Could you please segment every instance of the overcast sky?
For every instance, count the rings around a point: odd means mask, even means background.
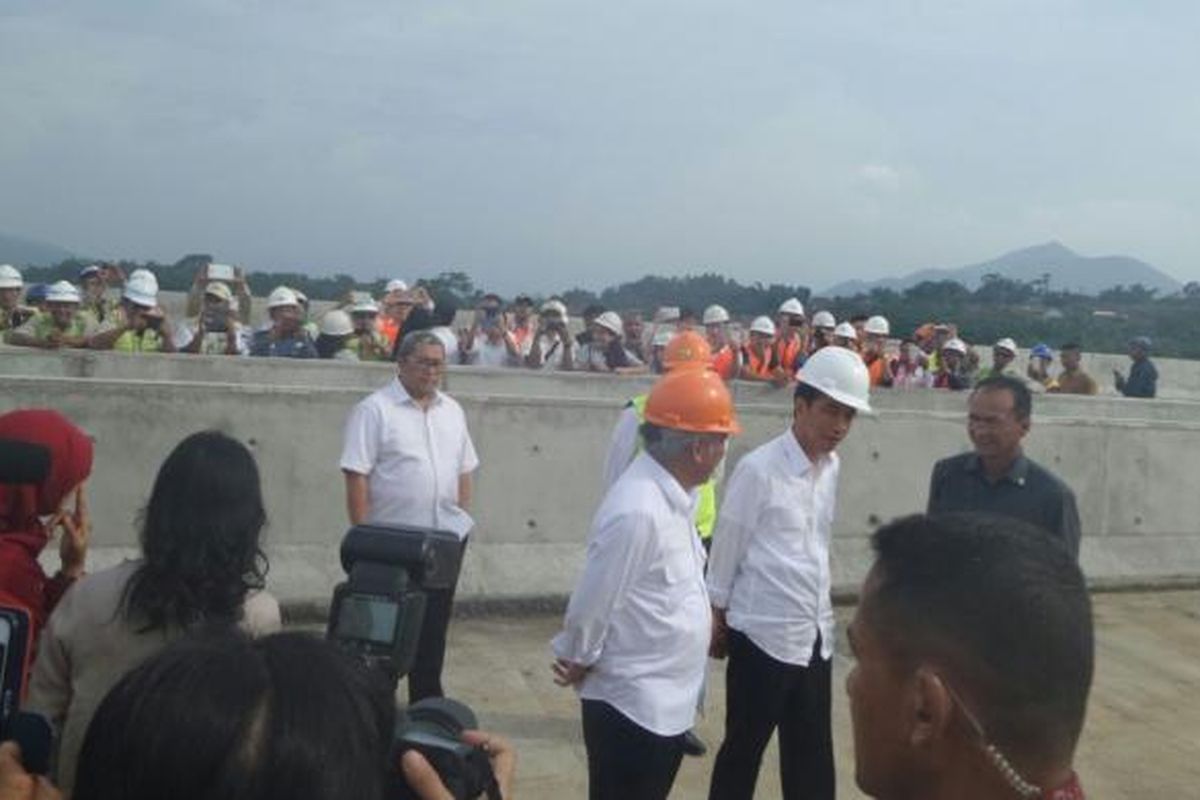
[[[505,0],[402,2],[395,0],[104,0],[4,0],[0,10],[0,231],[49,241],[83,254],[169,261],[197,251],[256,268],[410,277],[444,269],[465,269],[484,285],[505,291],[605,285],[644,274],[716,270],[745,281],[804,283],[818,289],[849,277],[874,278],[928,266],[956,266],[1054,238],[1087,255],[1122,253],[1143,258],[1182,280],[1200,279],[1200,3],[1085,0],[849,0],[776,2]]]

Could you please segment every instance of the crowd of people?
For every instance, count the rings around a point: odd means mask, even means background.
[[[26,287],[18,270],[0,264],[0,331],[9,345],[40,348],[92,348],[134,353],[157,352],[329,359],[355,361],[392,361],[402,334],[429,329],[444,342],[449,363],[484,367],[597,372],[619,374],[663,373],[663,350],[675,332],[700,331],[709,343],[713,368],[721,377],[789,386],[812,353],[833,344],[857,352],[869,369],[872,387],[904,389],[930,388],[960,391],[991,375],[1016,375],[1037,391],[1089,395],[1099,393],[1099,382],[1082,368],[1081,345],[1068,341],[1059,347],[1060,368],[1055,369],[1053,348],[1040,342],[1030,348],[1024,373],[1016,365],[1020,350],[1013,338],[1003,337],[991,346],[991,364],[983,368],[977,346],[967,343],[952,322],[931,322],[899,337],[884,316],[857,315],[839,322],[826,310],[808,316],[799,298],[785,300],[775,314],[738,322],[718,303],[698,313],[684,307],[659,307],[647,321],[641,311],[620,312],[594,305],[583,308],[579,326],[572,325],[567,304],[555,297],[537,305],[529,295],[519,295],[507,304],[495,293],[484,294],[470,314],[469,324],[455,327],[461,315],[452,300],[435,301],[425,289],[398,279],[390,281],[379,299],[355,290],[321,315],[310,314],[310,301],[301,291],[279,285],[266,298],[267,321],[256,327],[251,324],[252,298],[242,269],[213,263],[197,271],[182,320],[169,320],[158,300],[158,282],[152,272],[141,268],[126,275],[115,265],[89,265],[80,272],[77,286],[66,281]],[[1131,372],[1113,374],[1114,389],[1128,397],[1155,397],[1158,377],[1148,337],[1130,341]]]

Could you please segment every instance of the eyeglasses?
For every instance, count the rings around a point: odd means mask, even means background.
[[[445,368],[446,364],[444,360],[421,358],[410,358],[406,360],[411,365],[431,371],[439,371]]]

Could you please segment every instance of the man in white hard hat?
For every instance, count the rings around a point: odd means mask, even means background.
[[[793,297],[784,301],[778,309],[776,321],[776,337],[772,345],[775,361],[789,376],[794,375],[807,357],[806,320],[804,306],[798,298]]]
[[[560,299],[553,298],[542,304],[538,321],[538,330],[531,343],[530,349],[525,361],[527,366],[533,369],[560,370],[572,370],[574,363],[575,339],[570,334],[568,328],[569,320],[567,307]]]
[[[990,368],[983,370],[979,376],[981,380],[992,377],[1014,374],[1012,368],[1017,355],[1017,345],[1012,338],[1006,337],[997,341],[992,349],[993,360]]]
[[[813,316],[811,324],[811,331],[808,346],[809,355],[832,343],[833,332],[836,327],[836,320],[831,312],[822,309]]]
[[[972,382],[967,360],[968,349],[966,343],[960,339],[955,337],[948,340],[942,345],[937,362],[937,370],[933,379],[933,388],[947,389],[957,391],[969,389]]]
[[[176,348],[172,331],[163,311],[158,304],[158,280],[149,270],[135,270],[125,282],[119,307],[104,323],[98,326],[89,338],[88,346],[94,349],[110,349],[117,352],[136,353],[175,352]]]
[[[260,357],[316,358],[317,354],[314,343],[304,328],[300,303],[294,291],[286,286],[278,286],[268,296],[267,305],[271,323],[270,327],[255,333],[251,344],[250,355]]]
[[[346,346],[357,354],[360,361],[391,361],[391,350],[386,337],[377,327],[379,307],[375,300],[367,294],[357,298],[349,310],[353,326],[353,336],[347,341]]]
[[[783,386],[789,382],[791,376],[777,361],[773,345],[777,331],[775,324],[766,316],[759,316],[752,321],[749,332],[749,340],[743,347],[741,353],[741,368],[739,377],[743,380],[758,382],[769,382],[777,386]]]
[[[117,265],[90,264],[81,269],[78,278],[81,291],[81,311],[92,318],[97,325],[108,322],[110,318],[119,308],[119,304],[109,297],[107,290],[110,282],[119,285],[125,282],[124,274]]]
[[[1,264],[0,269],[0,334],[18,327],[33,315],[36,310],[22,306],[21,297],[24,286],[22,275],[16,268],[8,264]]]
[[[892,360],[888,357],[886,349],[890,332],[890,322],[883,316],[875,315],[866,319],[862,327],[865,342],[862,343],[861,352],[864,362],[867,366],[872,386],[891,387],[893,380]]]
[[[649,368],[624,345],[624,327],[622,321],[615,311],[605,311],[597,316],[590,326],[591,334],[590,341],[581,347],[575,369],[599,372],[609,372],[619,374],[638,374],[647,372]]]
[[[357,352],[346,346],[354,333],[354,325],[348,313],[341,309],[330,309],[320,318],[318,326],[318,336],[315,341],[318,358],[345,361],[360,361]]]
[[[707,307],[702,314],[702,321],[705,331],[705,335],[712,353],[711,368],[726,381],[736,378],[740,369],[740,353],[730,340],[728,329],[730,318],[728,312],[723,306],[715,304]]]
[[[233,305],[233,292],[226,283],[211,280],[205,285],[203,311],[199,316],[177,326],[176,344],[181,352],[206,355],[244,355],[249,351],[245,328],[238,320]]]
[[[400,332],[405,322],[415,305],[415,299],[406,282],[400,279],[392,279],[386,284],[384,296],[382,302],[382,312],[378,320],[379,331],[387,338],[389,354],[394,347]]]
[[[855,328],[849,321],[844,321],[835,326],[833,334],[832,343],[836,346],[851,350],[857,352],[858,346],[858,336]]]
[[[829,551],[835,510],[839,465],[836,449],[848,433],[858,412],[870,413],[868,371],[857,353],[832,345],[812,354],[798,376],[791,429],[743,457],[729,479],[720,510],[706,579],[714,615],[712,656],[727,659],[725,739],[716,758],[709,795],[710,800],[752,800],[763,751],[778,727],[783,800],[834,798],[835,782],[830,713],[834,638]]]
[[[6,341],[13,345],[46,349],[73,348],[82,348],[87,346],[89,327],[88,319],[79,311],[81,300],[80,292],[68,281],[58,281],[48,287],[46,297],[47,311],[35,314],[18,327],[7,332]]]

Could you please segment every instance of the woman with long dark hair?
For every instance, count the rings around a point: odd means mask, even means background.
[[[239,628],[254,635],[277,631],[281,624],[278,603],[263,591],[267,565],[259,540],[266,521],[257,466],[248,448],[221,432],[207,431],[190,435],[173,450],[159,470],[149,501],[141,516],[141,558],[82,578],[62,599],[46,627],[35,666],[28,706],[49,716],[59,730],[57,781],[69,793],[84,731],[101,699],[127,671],[189,632]]]

